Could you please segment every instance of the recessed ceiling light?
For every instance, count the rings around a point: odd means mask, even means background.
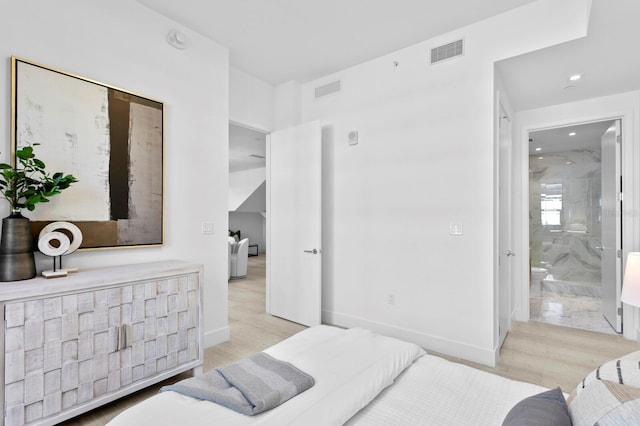
[[[564,164],[570,165],[574,163],[572,161],[568,161]]]
[[[545,158],[541,156],[542,157],[538,157],[539,160],[541,160]]]
[[[537,152],[542,150],[542,148],[541,147],[537,147],[536,149],[535,147],[535,151],[537,151]]]
[[[571,132],[570,131],[569,136],[575,136],[576,134],[576,132]]]
[[[582,74],[574,74],[569,77],[569,81],[577,81],[581,79],[582,78]]]

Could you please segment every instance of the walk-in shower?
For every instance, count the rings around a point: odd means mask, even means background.
[[[531,319],[555,324],[604,332],[614,332],[601,314],[601,305],[603,282],[602,275],[602,172],[601,138],[614,122],[608,121],[531,132],[529,144],[529,183],[530,263],[534,280],[530,292],[530,305]]]

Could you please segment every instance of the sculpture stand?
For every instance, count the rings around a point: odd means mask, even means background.
[[[62,268],[62,254],[57,256],[53,256],[53,269],[51,270],[42,271],[42,275],[46,278],[54,278],[67,276],[69,274],[74,273],[80,270],[77,268]],[[56,269],[56,258],[58,258],[59,267]]]
[[[62,268],[62,255],[58,255],[60,256],[52,256],[53,262],[53,269],[51,270],[42,271],[42,275],[46,278],[52,278],[63,277],[68,275],[68,271],[67,270]],[[56,270],[56,258],[58,258],[60,267]]]

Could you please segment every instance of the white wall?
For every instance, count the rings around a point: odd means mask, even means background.
[[[274,89],[274,129],[278,130],[297,125],[301,123],[301,84],[296,81],[290,81],[277,85]]]
[[[0,56],[4,65],[0,69],[0,130],[3,134],[0,161],[10,162],[10,56],[14,55],[55,68],[109,84],[165,102],[165,243],[164,247],[77,252],[65,260],[65,264],[86,268],[170,259],[183,259],[204,264],[204,312],[205,344],[210,346],[229,339],[227,315],[227,259],[228,107],[228,53],[226,49],[166,19],[132,0],[112,0],[108,2],[88,2],[80,0],[61,0],[54,2],[31,0],[7,3],[3,11],[5,18],[0,28]],[[180,28],[188,37],[189,49],[177,50],[167,44],[166,35],[171,28]],[[216,233],[212,235],[201,235],[202,221],[213,221]],[[0,203],[3,215],[9,212],[7,203]],[[206,185],[202,185],[204,170],[207,177]],[[37,258],[41,270],[43,259]]]
[[[229,174],[228,205],[229,211],[233,211],[237,209],[265,182],[266,176],[266,168],[263,167],[258,168],[238,171]]]
[[[259,131],[269,132],[273,129],[274,113],[274,87],[267,83],[237,68],[231,67],[229,74],[229,119],[233,122]]]
[[[622,167],[624,199],[623,204],[623,259],[626,263],[626,255],[631,251],[640,251],[640,167],[640,91],[625,93],[520,112],[516,114],[516,130],[514,142],[514,176],[519,179],[514,182],[518,202],[514,214],[516,221],[516,229],[521,229],[523,233],[514,235],[519,249],[524,255],[514,261],[519,262],[514,288],[516,304],[515,318],[524,321],[529,320],[529,304],[527,288],[529,279],[528,270],[529,234],[528,217],[529,213],[528,164],[528,135],[529,131],[606,119],[622,118]],[[640,310],[627,305],[624,310],[623,322],[624,334],[626,338],[637,340],[640,336]]]
[[[266,179],[241,205],[236,211],[243,212],[247,212],[262,213],[266,212]]]
[[[264,237],[265,233],[265,219],[260,213],[252,212],[229,212],[229,229],[234,231],[241,230],[241,234],[242,238],[249,238],[250,244],[258,244],[259,252],[265,252],[266,244]],[[255,249],[252,248],[250,253],[254,253]]]
[[[586,34],[588,1],[574,0],[561,3],[543,0],[303,85],[302,92],[302,122],[319,119],[324,123],[323,240],[323,320],[345,326],[362,325],[416,342],[427,348],[492,365],[496,357],[494,277],[494,61],[579,37]],[[465,37],[466,56],[433,66],[427,64],[429,48]],[[343,92],[314,101],[313,87],[341,78]],[[360,131],[360,144],[349,147],[346,135],[351,129]],[[464,236],[449,236],[449,224],[463,223]],[[387,304],[389,293],[395,295],[395,305]]]

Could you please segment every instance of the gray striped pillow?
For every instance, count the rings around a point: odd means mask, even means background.
[[[568,408],[573,426],[614,425],[618,426],[629,425],[638,425],[640,421],[640,388],[622,385],[605,380],[594,380],[586,385],[582,392],[573,399]]]
[[[637,351],[620,358],[613,360],[607,362],[591,372],[579,383],[569,398],[568,403],[578,394],[591,382],[598,380],[604,380],[624,385],[640,388],[640,351]]]

